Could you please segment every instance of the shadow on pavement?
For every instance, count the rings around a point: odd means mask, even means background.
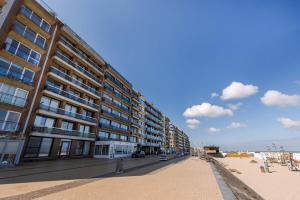
[[[179,158],[173,159],[173,157],[168,161],[159,161],[159,156],[148,156],[150,157],[136,159],[130,158],[125,158],[123,162],[124,162],[124,171],[125,173],[117,175],[115,172],[116,164],[116,160],[98,159],[79,159],[51,161],[31,163],[26,163],[22,165],[15,168],[0,169],[0,184],[29,183],[36,182],[49,181],[72,180],[93,179],[97,178],[101,178],[117,176],[141,176],[152,172],[159,169],[186,159],[188,156],[183,157]]]

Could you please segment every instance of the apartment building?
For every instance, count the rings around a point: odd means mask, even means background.
[[[142,107],[144,112],[142,117],[144,121],[143,140],[141,147],[142,150],[147,154],[155,154],[161,152],[164,148],[163,140],[164,132],[163,119],[163,115],[154,105],[150,103],[144,98],[143,97],[141,102],[143,106]]]
[[[127,157],[131,155],[133,151],[137,149],[137,133],[135,129],[135,122],[133,117],[132,108],[132,85],[120,74],[111,66],[109,64],[105,73],[104,90],[102,99],[103,103],[101,106],[101,114],[100,118],[99,125],[98,137],[95,145],[95,153],[94,157],[99,158],[110,158]]]
[[[175,125],[171,123],[170,124],[169,128],[170,134],[169,133],[170,139],[170,151],[173,152],[189,153],[190,151],[190,143],[188,135],[182,130]]]
[[[19,162],[25,141],[26,137],[25,133],[28,125],[29,118],[32,113],[32,107],[37,89],[37,85],[43,69],[47,60],[47,49],[51,48],[52,42],[56,24],[56,17],[47,10],[34,1],[24,0],[26,1],[17,1],[11,0],[5,2],[1,10],[0,19],[1,30],[0,39],[1,44],[0,57],[0,132],[1,136],[0,143],[0,163],[7,165],[15,164]]]
[[[114,158],[130,156],[135,149],[142,149],[148,154],[166,150],[170,141],[169,127],[170,120],[163,115],[154,105],[150,103],[137,91],[132,88],[132,84],[111,66],[79,36],[68,26],[58,19],[54,12],[40,0],[9,0],[0,2],[0,41],[1,45],[0,54],[0,165],[15,165],[22,161],[88,157],[103,158]]]

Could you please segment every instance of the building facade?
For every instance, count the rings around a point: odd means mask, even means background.
[[[57,18],[54,11],[52,10],[40,0],[7,0],[0,3],[0,41],[1,45],[0,56],[0,165],[15,165],[21,161],[87,157],[104,158],[128,157],[136,149],[143,150],[148,154],[164,151],[171,146],[171,137],[169,129],[170,120],[158,109],[141,95],[142,94],[132,88],[132,84],[111,66],[79,36],[68,26]],[[189,141],[187,137],[184,141]]]

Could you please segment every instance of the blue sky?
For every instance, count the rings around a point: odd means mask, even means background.
[[[251,1],[232,1],[190,0],[186,1],[172,0],[159,1],[133,0],[87,0],[83,1],[65,0],[45,0],[55,10],[60,18],[71,27],[83,38],[138,89],[176,124],[186,131],[191,138],[193,145],[212,144],[219,145],[225,149],[236,148],[261,149],[266,144],[273,142],[291,149],[300,150],[300,145],[295,144],[296,139],[300,142],[300,96],[300,85],[296,83],[300,80],[300,1],[255,0]],[[243,104],[236,110],[231,110],[232,116],[208,117],[210,110],[203,114],[200,107],[192,117],[183,117],[184,111],[194,105],[200,105],[204,102],[227,109],[229,104]],[[237,82],[242,84],[240,88],[243,94],[246,85],[253,86],[256,90],[242,98],[237,98],[240,93],[233,99],[224,100],[220,97],[224,89],[230,86],[232,82]],[[199,125],[193,129],[187,128],[186,119],[192,119],[200,121]],[[268,90],[276,90],[278,93],[268,93],[265,104],[260,100]],[[221,131],[212,133],[208,131],[211,127]],[[234,121],[237,128],[226,128]],[[210,98],[213,92],[218,93],[218,97]]]

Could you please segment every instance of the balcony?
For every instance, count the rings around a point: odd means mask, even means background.
[[[103,124],[101,123],[99,124],[100,128],[109,129],[119,131],[125,132],[129,132],[129,130],[114,126],[106,124]]]
[[[125,111],[130,114],[130,109],[127,109],[118,104],[113,101],[112,101],[105,97],[102,97],[102,100],[107,103],[109,103],[119,108],[124,111]]]
[[[73,130],[68,130],[55,127],[50,128],[46,127],[33,127],[33,131],[44,133],[53,134],[64,135],[78,137],[89,138],[94,139],[96,138],[96,134],[92,133],[85,133]]]
[[[99,110],[99,105],[96,104],[88,101],[73,94],[62,89],[52,85],[51,83],[47,82],[45,86],[46,91],[47,90],[63,96],[78,102],[86,105],[96,109]]]
[[[58,40],[72,50],[73,52],[90,65],[96,70],[102,73],[103,75],[104,73],[104,71],[100,66],[90,59],[78,49],[75,47],[70,43],[63,38],[62,37]]]
[[[67,80],[88,91],[98,96],[99,97],[101,97],[101,93],[97,91],[93,88],[79,81],[65,73],[56,68],[52,66],[51,65],[49,72],[51,72],[65,79],[66,80]]]
[[[102,110],[101,108],[101,113],[103,113],[111,116],[118,119],[127,123],[130,123],[130,120],[120,116],[111,112],[109,112],[105,110]]]
[[[3,69],[0,69],[0,76],[9,78],[10,79],[15,80],[28,85],[33,86],[34,80],[33,82],[32,77],[30,77],[22,75],[22,73],[14,71],[11,70],[7,71]]]
[[[95,118],[94,118],[84,115],[76,113],[70,112],[60,108],[52,107],[48,105],[46,105],[41,103],[39,107],[42,111],[43,110],[51,112],[58,114],[67,116],[86,121],[94,123],[97,123],[98,120]]]
[[[77,64],[72,61],[62,53],[60,51],[56,51],[55,57],[56,56],[61,59],[68,64],[84,74],[92,79],[98,83],[101,83],[100,79],[98,78],[94,75],[88,71],[84,69],[84,68]]]
[[[10,121],[6,121],[0,120],[0,131],[5,132],[14,132],[18,131],[20,126],[19,123],[14,122]]]
[[[146,131],[153,134],[157,134],[161,135],[163,133],[161,131],[155,130],[154,129],[146,128]]]
[[[105,75],[105,78],[109,80],[119,87],[123,91],[128,94],[131,95],[130,91],[129,90],[125,88],[123,84],[116,80],[112,77],[107,75]]]
[[[124,101],[128,102],[129,104],[131,102],[130,99],[125,98],[122,94],[116,92],[112,89],[111,88],[106,86],[107,85],[104,85],[104,89],[109,92],[116,96]]]
[[[146,123],[147,124],[151,126],[161,130],[162,128],[162,127],[152,122],[152,121],[147,120],[145,121]]]
[[[27,99],[25,98],[23,98],[13,95],[2,92],[0,92],[0,102],[7,104],[8,104],[20,107],[24,107],[27,101]]]

